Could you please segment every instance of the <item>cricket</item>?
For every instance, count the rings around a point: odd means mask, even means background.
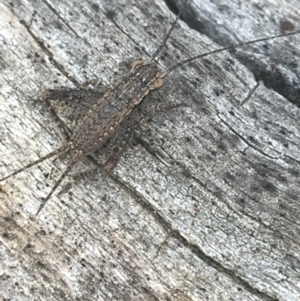
[[[43,99],[46,104],[55,113],[50,100],[57,99],[64,102],[72,108],[81,112],[82,117],[78,126],[70,136],[68,140],[55,150],[44,156],[7,175],[4,175],[0,180],[2,182],[46,160],[64,153],[68,153],[71,158],[68,165],[58,179],[40,206],[36,214],[39,214],[66,177],[79,162],[85,157],[91,154],[97,149],[102,146],[110,139],[114,140],[118,137],[118,144],[114,145],[106,160],[101,167],[107,172],[111,172],[130,143],[133,138],[133,128],[136,121],[136,109],[143,102],[147,101],[147,96],[152,93],[162,88],[170,73],[192,62],[224,51],[231,50],[248,45],[286,37],[292,35],[298,34],[300,31],[293,31],[236,44],[199,54],[180,61],[176,62],[166,70],[162,69],[156,61],[168,41],[181,15],[180,10],[172,25],[169,29],[160,45],[150,58],[145,60],[138,59],[134,60],[128,73],[116,80],[114,84],[107,90],[102,93],[96,90],[74,89],[70,89],[62,87],[57,89],[46,89],[43,93]],[[172,105],[166,105],[167,109],[173,109]]]
[[[159,0],[141,1],[119,0],[87,0],[81,1],[59,0],[0,1],[0,272],[0,300],[47,300],[218,301],[300,301],[299,187],[300,171],[300,88],[299,71],[300,13],[298,0],[239,1],[217,0]]]

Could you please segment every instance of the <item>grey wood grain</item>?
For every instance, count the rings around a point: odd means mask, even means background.
[[[299,194],[299,139],[299,35],[244,48],[234,52],[215,55],[176,70],[170,74],[164,88],[144,101],[186,103],[189,107],[166,113],[157,113],[149,123],[156,142],[154,146],[144,136],[132,151],[128,151],[110,176],[100,173],[75,183],[69,193],[53,196],[39,216],[35,217],[35,212],[68,162],[68,158],[47,161],[0,184],[0,229],[1,233],[0,292],[4,299],[35,300],[300,300]],[[149,57],[156,49],[173,20],[178,3],[166,3],[162,1],[55,1],[22,1],[0,1],[0,45],[1,49],[0,100],[0,177],[57,148],[65,139],[61,130],[42,102],[41,97],[44,87],[77,86],[92,78],[100,78],[106,88],[122,75],[122,62]],[[280,33],[280,20],[287,20],[296,25],[300,17],[298,1],[272,1],[257,4],[254,0],[242,7],[233,1],[190,1],[182,11],[184,20],[195,29],[180,21],[168,43],[166,53],[159,60],[160,67],[165,68],[184,58],[229,44]],[[83,162],[76,170],[81,171],[91,167],[90,162]]]

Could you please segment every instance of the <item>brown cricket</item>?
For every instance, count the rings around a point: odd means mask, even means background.
[[[175,64],[164,72],[154,61],[166,43],[172,32],[180,16],[180,12],[165,36],[163,41],[156,51],[148,61],[137,60],[133,61],[131,70],[103,94],[86,90],[77,90],[77,93],[83,93],[77,100],[73,99],[73,105],[83,106],[86,112],[79,125],[70,139],[70,140],[54,151],[0,179],[1,182],[21,172],[54,156],[70,151],[71,153],[71,159],[68,165],[40,206],[36,214],[41,211],[57,188],[72,169],[83,157],[93,153],[94,150],[105,144],[128,119],[134,108],[150,93],[154,90],[158,90],[163,86],[166,75],[175,69],[195,60],[217,53],[246,45],[292,35],[299,33],[299,31],[292,32],[254,40],[218,49],[191,57]],[[115,148],[102,167],[107,171],[111,171],[114,167],[123,153],[126,145]],[[68,93],[62,87],[61,90],[55,90],[49,89],[44,91],[43,98],[49,105],[49,100],[61,95],[62,97]],[[89,105],[83,104],[90,99],[94,101]],[[129,139],[129,133],[125,139]],[[73,96],[76,98],[76,92]]]

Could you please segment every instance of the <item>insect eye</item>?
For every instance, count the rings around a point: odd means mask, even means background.
[[[155,80],[153,86],[155,90],[156,88],[156,90],[161,88],[162,87],[164,83],[164,79],[159,77],[158,76]]]
[[[141,60],[135,60],[132,64],[131,66],[133,70],[134,69],[138,66],[143,64],[143,61]]]

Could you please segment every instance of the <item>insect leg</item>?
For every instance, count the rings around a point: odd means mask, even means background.
[[[40,163],[46,160],[47,159],[64,152],[70,149],[71,145],[71,143],[66,143],[68,144],[65,144],[56,150],[50,153],[35,161],[34,161],[27,165],[15,171],[9,175],[1,179],[0,180],[1,181],[3,181],[23,171]]]
[[[43,208],[46,204],[48,200],[49,200],[51,196],[57,188],[67,175],[72,169],[81,159],[83,154],[82,151],[78,151],[78,152],[73,158],[66,169],[60,177],[52,188],[50,192],[47,196],[42,204],[39,208],[36,214],[37,216],[39,213]]]
[[[98,149],[94,151],[94,153],[86,156],[87,159],[97,167],[85,171],[74,174],[73,178],[75,182],[87,176],[92,179],[95,173],[99,173],[99,169],[109,172],[114,168],[125,151],[131,144],[133,136],[133,122],[129,119],[115,134],[106,144],[102,146]],[[99,163],[95,157],[99,155],[99,153],[103,152],[104,150],[110,154],[104,164]],[[67,192],[71,188],[73,184],[68,183],[59,193],[60,194]]]
[[[73,110],[77,116],[77,118],[82,118],[96,101],[101,98],[104,93],[99,83],[93,89],[86,87],[92,83],[89,80],[83,87],[79,89],[74,89],[66,87],[61,87],[57,89],[46,89],[43,93],[43,99],[49,109],[51,113],[55,118],[63,129],[65,135],[68,140],[70,140],[72,134],[72,130],[68,128],[64,121],[59,117],[50,100],[57,100],[61,102],[69,108]]]

